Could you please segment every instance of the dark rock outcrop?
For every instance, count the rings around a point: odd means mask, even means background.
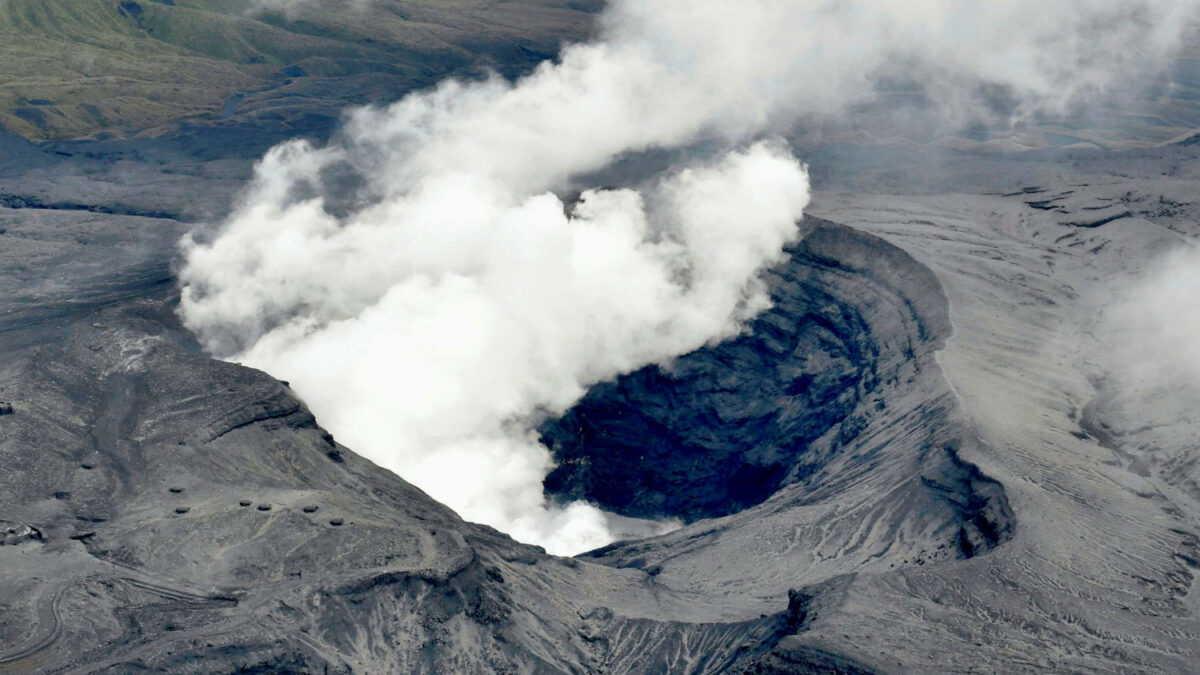
[[[5,527],[0,533],[0,545],[16,546],[29,542],[40,542],[44,540],[42,532],[35,527],[28,525],[16,525]]]

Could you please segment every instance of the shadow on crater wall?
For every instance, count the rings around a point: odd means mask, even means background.
[[[950,332],[947,303],[933,274],[899,249],[879,239],[833,223],[810,218],[802,224],[807,236],[789,250],[789,259],[767,275],[774,306],[757,318],[742,337],[688,354],[666,367],[651,366],[593,388],[572,410],[540,427],[541,437],[559,464],[544,482],[548,493],[563,499],[585,499],[622,514],[641,517],[679,517],[688,521],[731,514],[762,502],[784,486],[803,479],[820,469],[806,453],[811,443],[832,432],[835,444],[846,445],[866,426],[862,405],[881,384],[898,379],[900,366],[940,347]]]

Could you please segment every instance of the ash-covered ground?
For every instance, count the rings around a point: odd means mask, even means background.
[[[179,321],[178,242],[188,231],[225,218],[265,149],[299,133],[323,139],[336,125],[323,98],[311,118],[198,120],[127,138],[38,142],[0,136],[0,673],[257,673],[526,672],[618,673],[1193,672],[1200,658],[1200,483],[1195,353],[1173,335],[1190,308],[1158,306],[1186,276],[1187,253],[1200,231],[1200,116],[1192,109],[1195,63],[1186,50],[1173,67],[1176,99],[1161,99],[1158,117],[1097,116],[1071,130],[1056,122],[1011,136],[915,142],[837,130],[797,131],[792,144],[810,163],[815,191],[798,239],[764,277],[773,303],[737,337],[596,385],[567,412],[543,420],[536,430],[558,463],[544,484],[552,499],[582,499],[623,517],[681,519],[676,531],[563,558],[468,521],[331,436],[286,381],[209,356]],[[668,160],[645,154],[609,170],[614,183]],[[563,30],[555,8],[539,43]],[[586,18],[576,18],[568,38],[587,34]]]

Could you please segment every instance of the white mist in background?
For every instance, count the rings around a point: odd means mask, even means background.
[[[313,8],[342,11],[350,10],[357,11],[365,10],[374,0],[249,0],[248,12],[252,15],[270,11],[281,12],[289,19],[295,19],[302,10]]]
[[[938,115],[952,121],[976,114],[981,86],[1000,87],[1014,102],[1011,117],[1064,109],[1167,57],[1192,2],[1109,0],[1062,2],[719,0],[615,0],[603,16],[600,39],[571,47],[521,81],[448,82],[385,107],[352,111],[339,137],[322,149],[297,141],[275,148],[260,162],[254,184],[215,240],[185,240],[182,311],[186,325],[215,353],[287,378],[328,428],[350,447],[410,480],[463,515],[559,553],[574,553],[657,527],[615,531],[606,515],[587,504],[549,505],[541,488],[552,461],[532,431],[542,416],[567,410],[593,384],[732,336],[769,303],[758,274],[781,259],[809,197],[805,170],[780,141],[765,140],[807,116],[835,114],[873,97],[881,80],[901,76],[922,81]],[[726,150],[694,166],[676,167],[638,190],[589,190],[567,205],[554,193],[570,180],[640,150],[687,147],[700,139]],[[359,176],[351,195],[339,175]]]
[[[1163,256],[1124,289],[1124,295],[1111,303],[1104,317],[1103,332],[1111,365],[1122,386],[1129,387],[1167,388],[1176,393],[1180,387],[1200,394],[1200,247],[1191,244],[1179,246]]]

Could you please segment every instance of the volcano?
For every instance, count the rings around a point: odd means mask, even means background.
[[[1168,331],[1153,314],[1122,313],[1175,250],[1192,246],[1200,223],[1199,41],[1186,39],[1153,92],[1076,118],[1032,120],[1020,129],[912,138],[880,134],[880,109],[861,106],[840,126],[800,125],[786,136],[808,165],[813,195],[794,237],[758,276],[766,303],[736,330],[663,362],[640,364],[589,386],[567,407],[537,410],[528,436],[553,459],[542,484],[548,505],[584,503],[613,518],[676,523],[669,532],[621,539],[575,556],[559,556],[461,516],[400,476],[357,454],[290,380],[214,356],[181,319],[180,239],[231,216],[266,150],[289,137],[332,143],[345,131],[344,106],[397,99],[448,76],[473,77],[489,66],[509,80],[531,72],[562,43],[601,34],[595,2],[374,2],[286,9],[205,0],[150,2],[12,0],[0,7],[3,42],[0,172],[0,673],[666,673],[1193,672],[1200,659],[1200,453],[1194,445],[1200,389],[1147,367],[1187,372],[1183,354],[1130,347],[1131,336]],[[615,189],[640,184],[701,145],[629,153],[594,174]],[[345,189],[330,211],[362,209],[360,183],[334,180]]]

